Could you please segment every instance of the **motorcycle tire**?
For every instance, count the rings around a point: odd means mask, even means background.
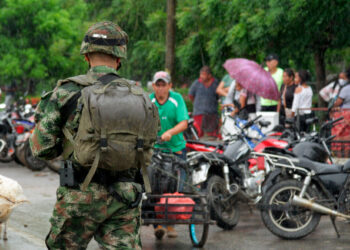
[[[216,175],[212,175],[209,179],[207,187],[208,203],[209,201],[210,209],[211,219],[216,220],[218,226],[225,230],[232,230],[238,223],[240,215],[240,212],[237,200],[234,196],[226,201],[222,200],[230,196],[230,193],[227,191],[224,179]]]
[[[52,160],[50,160],[46,162],[48,167],[48,168],[57,173],[59,173],[59,170],[61,166],[61,160],[62,162],[63,158],[59,157],[57,158],[56,158]]]
[[[20,165],[25,166],[26,166],[25,155],[25,144],[21,144],[20,146],[16,147],[15,153],[14,156],[14,161]]]
[[[300,192],[304,183],[296,180],[284,180],[271,187],[264,196],[263,205],[267,205],[261,211],[261,217],[268,230],[275,235],[281,238],[291,240],[303,238],[313,232],[319,223],[321,216],[321,214],[305,208],[295,206],[291,206],[291,209],[273,209],[267,206],[273,205],[288,205],[292,197]],[[303,198],[310,199],[317,198],[317,193],[313,188],[308,188]]]
[[[9,149],[7,144],[0,154],[0,162],[7,163],[12,161],[13,160],[13,156],[8,154],[8,151]],[[6,135],[2,135],[4,134],[0,135],[0,139],[2,139],[6,142],[7,142]]]
[[[29,145],[29,142],[26,142],[25,149],[25,155],[26,167],[27,167],[33,171],[40,171],[46,167],[47,165],[46,161],[40,159],[33,156],[31,149]]]

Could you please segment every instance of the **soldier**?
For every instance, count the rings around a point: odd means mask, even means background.
[[[49,249],[85,249],[93,236],[103,249],[141,249],[140,232],[140,220],[142,188],[136,179],[141,165],[145,165],[144,152],[150,153],[151,144],[155,141],[159,120],[156,108],[145,93],[140,88],[121,78],[117,74],[122,58],[126,58],[128,36],[119,26],[111,22],[99,22],[89,28],[82,43],[81,50],[90,68],[87,74],[59,81],[56,88],[42,97],[35,116],[36,126],[30,142],[33,154],[39,158],[50,159],[61,154],[67,159],[60,171],[60,186],[57,191],[57,201],[50,221],[51,229],[46,238],[46,244]],[[146,109],[139,105],[148,105]]]

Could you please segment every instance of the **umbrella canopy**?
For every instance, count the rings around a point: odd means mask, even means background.
[[[278,100],[279,98],[279,92],[276,83],[272,77],[270,73],[263,69],[260,65],[253,61],[247,59],[241,58],[235,59],[229,59],[224,63],[223,67],[228,71],[229,75],[242,85],[246,89],[251,92],[260,96],[267,99]]]

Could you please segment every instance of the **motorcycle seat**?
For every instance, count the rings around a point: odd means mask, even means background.
[[[269,121],[260,120],[259,123],[260,126],[263,127],[267,127],[272,123]]]
[[[188,143],[199,144],[204,145],[208,147],[216,147],[221,148],[225,145],[220,141],[208,141],[192,140],[187,140]]]
[[[322,175],[331,174],[342,173],[343,171],[343,165],[337,164],[333,164],[321,163],[312,161],[305,158],[299,158],[299,164],[296,165],[298,165],[309,170],[313,170],[317,175]]]

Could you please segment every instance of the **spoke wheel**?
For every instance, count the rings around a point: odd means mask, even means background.
[[[237,224],[239,220],[240,213],[237,201],[234,195],[230,199],[230,195],[226,188],[224,179],[218,176],[214,175],[214,176],[210,177],[207,188],[208,194],[209,205],[210,205],[211,218],[217,221],[217,225],[222,228],[226,230],[230,230],[234,228]]]
[[[263,202],[270,207],[261,212],[262,219],[266,227],[273,233],[281,238],[292,239],[296,239],[304,237],[314,231],[320,220],[320,214],[306,208],[294,206],[290,206],[290,202],[294,196],[299,194],[302,188],[302,183],[295,180],[287,180],[279,183],[272,187],[266,194]],[[316,197],[316,192],[310,188],[306,192],[304,198],[307,199],[311,199]]]

